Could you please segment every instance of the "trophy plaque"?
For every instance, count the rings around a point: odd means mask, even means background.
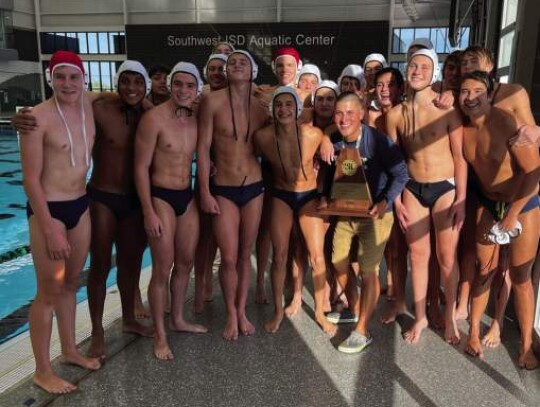
[[[372,198],[363,168],[363,161],[357,148],[345,148],[341,150],[336,163],[336,168],[331,189],[330,199],[326,208],[317,209],[317,214],[324,215],[333,215],[351,217],[370,217],[369,212],[372,205]]]

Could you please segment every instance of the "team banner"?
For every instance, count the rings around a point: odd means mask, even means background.
[[[222,41],[230,42],[235,48],[249,51],[259,65],[259,77],[256,82],[272,84],[276,82],[271,67],[272,52],[282,46],[292,46],[297,48],[304,63],[314,63],[320,68],[323,79],[336,80],[343,68],[350,63],[361,64],[368,53],[378,52],[386,55],[388,50],[388,21],[371,21],[367,22],[313,22],[291,23],[237,24],[198,24],[176,25],[126,25],[126,37],[128,58],[141,61],[147,68],[159,62],[171,66],[180,61],[192,62],[201,70],[215,45]]]

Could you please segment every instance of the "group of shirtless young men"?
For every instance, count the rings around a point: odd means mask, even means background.
[[[98,370],[106,354],[102,323],[107,279],[115,244],[124,331],[154,338],[154,355],[163,361],[175,357],[168,344],[164,317],[170,292],[170,330],[203,333],[208,329],[183,318],[189,274],[197,251],[195,309],[199,313],[212,292],[211,266],[217,245],[221,259],[219,277],[228,314],[222,338],[233,341],[256,330],[246,315],[253,243],[259,247],[257,300],[264,303],[265,240],[273,245],[271,276],[275,313],[263,328],[276,333],[285,315],[294,316],[301,304],[302,258],[307,255],[313,274],[316,321],[330,337],[335,334],[342,315],[330,319],[330,285],[342,287],[355,328],[338,350],[349,353],[360,352],[373,341],[367,327],[380,295],[379,268],[387,241],[386,260],[393,287],[392,299],[381,319],[387,324],[405,312],[405,283],[409,250],[416,321],[403,337],[415,344],[429,321],[444,326],[446,341],[455,345],[461,340],[456,321],[470,315],[470,331],[466,353],[483,357],[482,345],[496,345],[500,327],[496,319],[486,339],[480,340],[480,320],[488,302],[491,283],[498,270],[499,246],[488,240],[493,224],[515,236],[509,245],[508,266],[521,333],[519,366],[530,369],[539,365],[532,349],[533,309],[532,266],[536,258],[540,230],[538,129],[534,124],[526,91],[518,85],[493,84],[489,76],[493,66],[488,50],[473,46],[445,64],[442,82],[437,82],[439,59],[428,42],[417,39],[411,46],[405,82],[398,70],[388,67],[382,54],[369,54],[363,66],[347,65],[336,83],[321,79],[318,67],[308,64],[302,67],[299,53],[292,47],[277,49],[273,63],[279,86],[255,86],[258,68],[252,55],[222,42],[214,49],[202,73],[209,85],[206,90],[198,70],[192,63],[180,62],[169,72],[155,67],[151,80],[141,63],[126,60],[115,76],[117,93],[86,93],[84,66],[76,54],[60,50],[52,56],[47,73],[54,97],[13,119],[21,133],[20,144],[32,249],[39,289],[30,311],[30,331],[36,363],[34,383],[52,393],[68,393],[77,387],[53,373],[49,356],[53,312],[57,317],[63,361]],[[315,213],[327,201],[320,196],[320,180],[330,175],[336,153],[345,148],[359,150],[373,201],[368,217],[334,219],[333,253],[324,252],[329,220]],[[75,342],[75,298],[79,274],[90,249],[91,261],[88,290],[93,330],[88,356],[80,355]],[[138,285],[143,250],[148,242],[152,256],[152,273],[148,296],[154,326],[147,327],[136,320]],[[294,298],[288,309],[282,306],[289,257],[293,257]],[[476,241],[457,248],[463,224]],[[194,194],[192,187],[192,158],[197,153],[197,180]],[[439,315],[439,287],[443,283],[445,317]],[[89,185],[85,185],[91,155],[94,163]],[[472,259],[472,263],[457,265],[459,259]],[[362,280],[359,294],[356,273]]]

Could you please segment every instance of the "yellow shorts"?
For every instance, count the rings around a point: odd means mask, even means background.
[[[357,234],[359,241],[359,245],[357,254],[361,273],[378,273],[380,264],[382,260],[386,244],[390,236],[394,220],[392,212],[386,212],[382,219],[364,218],[350,218],[340,217],[337,223],[333,241],[333,245],[332,264],[338,264],[344,262],[349,263],[349,254],[353,237]]]

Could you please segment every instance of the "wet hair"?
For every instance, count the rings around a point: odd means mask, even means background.
[[[463,57],[467,54],[472,54],[485,59],[492,65],[494,65],[494,61],[492,53],[490,50],[484,47],[476,45],[471,45],[465,49],[461,55],[461,57]]]
[[[493,90],[493,85],[494,87],[493,81],[490,76],[486,72],[482,71],[475,71],[462,75],[460,82],[460,87],[467,80],[474,80],[480,82],[486,86],[488,94],[490,94]]]
[[[381,75],[388,73],[392,73],[392,75],[395,81],[396,85],[400,88],[404,86],[404,79],[402,74],[397,68],[391,67],[386,67],[376,72],[375,77],[375,83],[377,83],[377,81]]]
[[[367,108],[367,104],[365,98],[357,93],[353,92],[342,92],[338,97],[336,101],[336,104],[342,101],[347,101],[351,99],[356,99],[356,100],[362,108],[362,109],[366,110]]]
[[[168,66],[161,64],[156,64],[158,65],[154,65],[149,69],[148,73],[149,77],[151,77],[159,73],[164,73],[167,75],[169,74],[171,70]]]
[[[444,61],[442,70],[443,78],[444,80],[444,71],[448,63],[452,62],[458,66],[459,67],[460,67],[461,59],[464,53],[464,52],[460,50],[456,50],[449,54]]]

